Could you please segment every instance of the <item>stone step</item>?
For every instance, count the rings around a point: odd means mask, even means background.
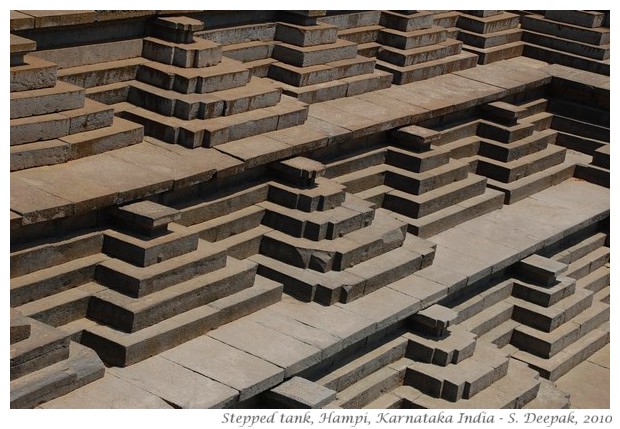
[[[105,371],[105,367],[94,351],[72,341],[68,347],[69,351],[67,359],[45,368],[12,381],[10,387],[10,408],[34,408],[43,403],[66,394],[102,377]]]
[[[31,52],[36,50],[36,42],[32,40],[12,34],[10,34],[10,65],[20,65],[24,63],[23,58],[27,52]]]
[[[125,332],[135,332],[153,325],[182,313],[225,297],[253,286],[256,272],[256,264],[248,261],[241,261],[228,257],[226,261],[226,266],[211,272],[171,286],[142,298],[132,298],[111,289],[107,289],[96,294],[89,307],[89,317],[115,329]]]
[[[89,282],[94,278],[96,267],[101,263],[109,259],[106,255],[99,253],[76,259],[46,268],[41,269],[25,275],[11,279],[11,306],[17,306],[22,305],[28,302],[37,300]]]
[[[513,303],[502,301],[483,309],[478,313],[459,323],[459,328],[464,329],[480,336],[485,334],[497,326],[510,320],[513,312]]]
[[[546,19],[542,16],[538,15],[523,15],[521,22],[521,28],[530,31],[547,34],[565,39],[581,42],[593,45],[607,45],[610,41],[610,32],[609,28],[588,28]]]
[[[152,37],[147,37],[143,39],[142,57],[159,63],[177,66],[184,68],[202,68],[216,65],[220,63],[222,58],[222,53],[221,46],[214,42],[204,39],[198,38],[190,43],[178,43],[170,42]]]
[[[504,11],[502,10],[460,10],[459,12],[463,14],[469,15],[477,17],[488,17],[500,15],[504,13]]]
[[[593,234],[592,236],[583,239],[554,255],[550,258],[566,264],[574,262],[586,256],[597,249],[605,245],[607,234],[601,232]]]
[[[594,353],[609,343],[609,331],[596,328],[571,344],[547,360],[524,351],[518,351],[512,355],[513,358],[527,363],[529,367],[539,372],[541,376],[551,381],[555,381],[563,375],[567,373],[580,363],[584,361]]]
[[[330,24],[320,23],[313,25],[300,25],[284,22],[277,22],[274,39],[287,44],[304,47],[322,45],[335,43],[338,38],[338,27]]]
[[[326,165],[325,177],[335,180],[337,177],[345,175],[367,167],[379,165],[383,164],[386,161],[387,149],[381,147],[380,149],[372,150],[365,152],[361,154],[355,155],[324,164]]]
[[[603,266],[610,261],[610,251],[609,247],[602,246],[583,257],[577,260],[574,260],[569,264],[568,269],[565,273],[566,276],[569,276],[578,280],[586,276],[590,273]]]
[[[405,333],[404,337],[408,339],[408,343],[406,357],[415,361],[441,366],[447,366],[451,364],[457,364],[473,355],[476,347],[476,335],[472,333],[458,329],[448,328],[447,336],[441,337],[428,337],[421,334]]]
[[[513,297],[510,298],[506,301],[514,306],[512,317],[515,320],[523,324],[544,332],[551,332],[572,319],[583,311],[591,306],[593,301],[593,292],[582,289],[576,289],[574,293],[566,298],[548,307],[544,307]]]
[[[270,57],[268,58],[253,61],[249,61],[243,64],[250,70],[251,76],[264,78],[268,77],[268,73],[271,65],[278,61]]]
[[[538,131],[541,132],[551,128],[552,121],[555,115],[547,112],[540,112],[524,118],[523,117],[522,122],[529,123],[534,126],[534,131]]]
[[[217,327],[230,322],[280,301],[282,290],[282,285],[256,275],[254,286],[207,304],[177,315],[134,333],[124,333],[103,325],[99,325],[86,328],[82,336],[82,344],[95,349],[102,359],[109,364],[120,366],[127,366],[174,347],[199,336]]]
[[[514,330],[521,324],[513,320],[508,320],[503,322],[479,337],[478,340],[482,342],[490,343],[495,345],[499,348],[502,348],[509,344],[510,344]]]
[[[595,140],[601,143],[593,145],[592,152],[588,152],[593,156],[598,147],[604,142],[610,142],[610,131],[609,127],[600,126],[568,117],[555,114],[553,117],[551,125],[555,130],[565,133],[577,135],[583,138]]]
[[[317,21],[338,26],[341,30],[372,25],[378,25],[382,11],[376,10],[369,10],[367,11],[357,11],[335,12],[332,14],[318,18]]]
[[[454,323],[460,323],[475,316],[479,313],[503,301],[511,295],[513,284],[513,279],[507,279],[493,284],[482,289],[483,290],[471,297],[468,295],[461,297],[456,296],[454,304],[451,308],[459,314]]]
[[[527,137],[533,135],[533,125],[529,123],[520,123],[518,122],[514,125],[504,125],[497,123],[490,122],[485,120],[480,120],[477,131],[478,136],[506,143],[510,143]]]
[[[437,60],[427,62],[406,67],[399,67],[383,61],[377,61],[377,68],[390,72],[394,75],[393,83],[399,85],[427,79],[441,75],[471,68],[476,66],[478,55],[466,52],[461,52],[460,54],[447,57]]]
[[[223,117],[208,119],[195,119],[188,121],[182,121],[155,113],[139,107],[124,112],[122,117],[142,124],[145,128],[145,133],[170,143],[175,143],[192,148],[200,146],[210,147],[232,141],[301,124],[306,120],[308,111],[307,105],[287,97],[282,97],[279,103],[274,106]]]
[[[609,286],[610,282],[610,270],[607,266],[603,266],[593,271],[589,274],[582,278],[577,281],[577,287],[583,288],[592,292],[597,293],[603,289]]]
[[[298,238],[304,237],[311,240],[318,241],[326,239],[332,240],[345,235],[351,232],[365,227],[371,224],[374,218],[374,209],[373,205],[348,193],[343,205],[327,211],[306,212],[293,210],[267,201],[258,205],[266,210],[262,221],[264,225]]]
[[[225,239],[221,240],[221,244],[227,247],[228,251],[228,255],[237,259],[245,259],[250,257],[259,253],[260,245],[263,235],[273,230],[263,225],[257,227],[231,236]]]
[[[548,286],[542,286],[525,282],[520,280],[515,280],[513,288],[513,296],[543,307],[548,307],[555,304],[565,298],[573,294],[576,286],[576,281],[572,278],[560,276],[555,284]]]
[[[553,145],[549,145],[542,150],[526,155],[514,160],[506,162],[497,161],[493,159],[479,156],[476,172],[478,174],[503,183],[510,183],[555,166],[564,162],[566,155],[566,149],[560,146]]]
[[[92,295],[106,288],[93,282],[90,282],[80,286],[60,292],[56,294],[23,304],[17,308],[22,314],[54,327],[60,327],[79,319],[86,317],[89,305]]]
[[[261,224],[265,211],[263,208],[255,205],[250,206],[233,211],[229,214],[194,224],[188,228],[193,232],[198,234],[201,239],[211,242],[216,242],[249,230],[257,227]]]
[[[404,376],[404,371],[399,371],[389,366],[386,366],[366,376],[352,385],[337,393],[335,401],[325,406],[328,408],[358,409],[363,407],[379,397],[383,392],[391,390],[402,384]]]
[[[544,15],[546,19],[567,23],[583,27],[596,28],[602,26],[605,18],[605,13],[595,11],[577,10],[566,11],[560,10],[546,10]]]
[[[594,298],[594,302],[599,302],[610,305],[610,287],[609,285],[595,293]]]
[[[408,50],[438,44],[446,41],[447,36],[446,31],[443,27],[435,25],[427,29],[422,29],[410,31],[401,31],[396,29],[388,28],[381,29],[377,37],[377,42],[383,45],[383,48],[388,47],[404,50]]]
[[[99,264],[95,272],[95,278],[99,283],[132,297],[140,298],[197,276],[221,269],[226,265],[226,249],[219,245],[199,240],[197,250],[174,257],[147,267],[138,267],[118,259],[110,259]]]
[[[522,408],[527,409],[534,409],[538,410],[543,409],[552,409],[556,410],[561,409],[569,409],[571,404],[570,394],[567,393],[559,389],[556,384],[544,379],[540,379],[540,387],[537,395],[535,399],[528,403]]]
[[[362,350],[359,356],[353,355],[344,362],[339,362],[340,366],[317,380],[316,382],[330,389],[340,392],[351,386],[362,379],[387,366],[405,357],[408,340],[402,337],[397,338],[370,350]]]
[[[344,29],[338,30],[338,38],[359,44],[365,44],[377,41],[379,31],[384,28],[380,25],[370,25],[366,26]]]
[[[457,204],[475,196],[483,194],[485,189],[486,179],[470,173],[466,179],[451,183],[435,190],[419,195],[414,195],[396,190],[391,191],[386,194],[383,201],[383,208],[414,218],[421,218],[430,214],[436,212],[449,206]]]
[[[348,77],[323,83],[299,87],[283,84],[283,92],[288,95],[296,98],[300,101],[309,104],[332,100],[361,94],[387,88],[391,85],[391,74],[382,71],[376,70],[371,73]]]
[[[456,402],[461,399],[470,399],[500,379],[507,375],[509,360],[504,353],[492,345],[478,343],[472,357],[464,360],[457,364],[444,367],[420,362],[415,362],[408,367],[404,383],[415,388],[432,397],[444,399],[451,402]]]
[[[514,126],[528,114],[527,108],[522,106],[516,105],[501,101],[497,101],[491,103],[485,104],[480,107],[480,111],[482,118],[492,123],[497,123],[506,126]]]
[[[529,175],[509,183],[502,182],[489,178],[487,181],[487,187],[501,191],[505,193],[504,204],[512,204],[550,187],[558,184],[572,177],[575,171],[575,164],[571,161],[564,161],[564,162]]]
[[[352,232],[343,237],[317,242],[302,238],[295,238],[278,231],[273,231],[265,235],[261,244],[261,253],[273,258],[300,268],[307,268],[324,273],[330,271],[341,271],[401,246],[405,238],[406,224],[392,218],[380,210],[375,213],[375,221],[367,227]]]
[[[478,55],[478,64],[482,65],[517,57],[522,56],[524,44],[520,41],[487,48],[480,48],[468,46],[464,46],[463,50],[474,53]]]
[[[456,27],[456,24],[460,15],[459,11],[435,11],[433,18],[434,18],[434,25],[443,27],[448,28],[452,27]]]
[[[57,77],[58,65],[54,63],[29,55],[25,55],[23,59],[24,64],[10,67],[10,92],[15,92],[48,88],[55,86],[57,81]]]
[[[562,325],[550,333],[542,332],[525,325],[521,325],[515,329],[512,337],[511,344],[521,350],[543,358],[548,359],[555,355],[605,322],[609,320],[610,312],[608,305],[595,300],[590,308],[586,309],[572,320]]]
[[[276,105],[280,101],[281,89],[274,87],[271,83],[260,78],[252,78],[248,84],[242,87],[228,89],[208,94],[183,94],[170,90],[166,90],[136,81],[131,82],[128,95],[128,101],[135,105],[155,112],[165,116],[173,116],[185,120],[214,118],[221,116],[227,116]]]
[[[70,149],[68,144],[58,139],[48,140],[18,145],[10,147],[10,171],[16,171],[41,166],[58,164],[68,162],[71,158]]]
[[[29,337],[17,342],[11,344],[10,353],[10,379],[15,380],[66,359],[69,355],[69,340],[68,336],[59,330],[30,318],[24,319],[30,324],[31,330]]]
[[[485,139],[480,139],[480,145],[478,154],[483,157],[493,159],[505,163],[511,162],[532,154],[542,151],[550,145],[554,145],[558,132],[547,128],[546,130],[539,132],[534,131],[533,135],[515,141],[511,143],[503,143]]]
[[[129,90],[129,84],[126,82],[119,82],[97,87],[87,88],[85,91],[86,97],[92,100],[109,105],[126,102]]]
[[[431,264],[434,256],[434,249],[430,247],[421,247],[412,243],[409,235],[402,248],[393,249],[340,272],[319,273],[295,267],[264,255],[256,255],[249,258],[259,264],[259,273],[276,281],[283,282],[286,286],[285,292],[299,299],[307,302],[314,301],[324,305],[331,305],[337,302],[347,303],[403,278]]]
[[[582,137],[578,135],[570,134],[563,132],[558,132],[558,135],[556,139],[556,145],[564,147],[568,149],[583,153],[587,155],[593,156],[596,150],[608,144],[608,143],[603,141]]]
[[[596,60],[605,60],[610,58],[610,44],[595,45],[554,36],[548,34],[540,33],[533,31],[524,31],[522,38],[523,42],[552,49],[558,51],[570,53],[582,57],[590,58]]]
[[[30,321],[20,312],[12,308],[10,310],[10,344],[12,344],[25,340],[30,337],[32,329]]]
[[[300,87],[318,84],[349,77],[372,73],[374,71],[375,59],[363,57],[359,55],[352,59],[341,60],[313,66],[303,67],[299,67],[281,62],[277,62],[271,65],[268,76],[271,78],[292,86]]]
[[[357,43],[339,39],[333,43],[314,46],[301,47],[285,43],[275,45],[272,52],[272,57],[284,63],[293,65],[299,67],[305,67],[323,64],[335,61],[355,58],[357,54]]]
[[[45,114],[32,117],[28,117],[11,120],[10,144],[11,146],[43,140],[49,140],[86,131],[107,127],[112,124],[114,113],[113,109],[108,106],[89,99],[85,99],[83,107],[56,113]]]
[[[518,28],[511,28],[511,29],[483,34],[462,29],[459,31],[458,40],[462,41],[467,47],[474,47],[482,49],[486,49],[496,47],[521,41],[522,37],[522,30]]]
[[[273,47],[273,43],[257,40],[256,40],[222,46],[222,55],[224,56],[244,63],[262,60],[269,58]]]
[[[420,47],[404,50],[387,46],[382,49],[378,54],[377,59],[403,67],[409,66],[439,59],[458,54],[461,52],[462,42],[451,39],[447,39],[437,44]]]
[[[565,264],[545,257],[537,254],[533,254],[521,260],[513,267],[513,271],[519,279],[529,281],[535,284],[550,288],[558,283],[564,281],[559,276],[567,270],[568,266]]]
[[[402,391],[404,402],[404,407],[431,409],[500,409],[505,408],[516,409],[521,408],[535,398],[539,390],[540,382],[537,373],[520,362],[510,359],[505,377],[498,380],[472,398],[451,402],[441,398],[434,398],[424,394],[413,387],[407,386],[407,391]]]
[[[209,93],[244,86],[250,81],[251,73],[247,66],[240,62],[229,58],[223,58],[219,64],[210,67],[196,68],[183,68],[155,62],[148,62],[141,65],[137,73],[137,80],[161,88],[186,94],[193,93]]]
[[[462,29],[476,33],[486,34],[509,30],[517,28],[519,26],[520,16],[508,12],[504,12],[500,14],[482,17],[466,14],[461,14],[458,19],[457,26]]]
[[[408,224],[408,232],[422,238],[428,238],[434,235],[482,215],[501,208],[503,205],[504,196],[502,192],[487,188],[484,193],[465,200],[417,219],[414,219],[399,213],[391,213],[394,217]]]
[[[359,56],[362,56],[370,58],[376,58],[377,54],[381,48],[380,44],[376,42],[370,42],[362,44],[358,44],[358,48],[357,52]]]
[[[346,197],[345,191],[346,187],[332,180],[319,177],[315,179],[317,186],[310,188],[296,188],[283,183],[275,182],[270,182],[268,191],[267,200],[274,203],[294,210],[298,210],[306,212],[323,211],[330,210],[340,206],[345,201]]]
[[[526,117],[534,115],[540,113],[546,112],[548,104],[548,100],[544,98],[538,98],[534,100],[529,102],[519,104],[520,107],[527,109]]]
[[[405,11],[401,13],[394,11],[382,11],[381,14],[380,25],[389,28],[395,29],[406,32],[416,30],[429,28],[433,25],[434,21],[432,12],[423,11],[419,11],[412,13],[406,13],[412,11]]]
[[[174,257],[196,250],[198,243],[198,235],[188,228],[172,223],[171,223],[168,233],[155,237],[147,237],[139,235],[129,234],[120,231],[110,230],[105,231],[104,236],[103,252],[110,256],[124,261],[136,266],[144,267],[159,263]]]
[[[450,159],[450,151],[444,149],[440,147],[433,147],[432,150],[425,152],[413,152],[392,146],[388,146],[387,150],[386,159],[387,164],[403,169],[414,172],[422,173],[439,167],[447,164]]]
[[[83,107],[84,103],[84,89],[74,85],[59,81],[54,87],[32,90],[15,92],[11,94],[10,101],[10,118],[14,119],[53,113],[76,109]]]
[[[140,65],[148,61],[142,57],[137,57],[113,61],[64,68],[58,71],[58,79],[65,82],[85,88],[93,88],[136,79],[137,72]]]

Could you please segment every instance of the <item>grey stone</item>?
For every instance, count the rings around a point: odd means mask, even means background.
[[[275,388],[270,390],[268,394],[270,400],[275,401],[279,406],[289,408],[322,408],[336,398],[336,392],[320,385],[300,377],[293,377]]]

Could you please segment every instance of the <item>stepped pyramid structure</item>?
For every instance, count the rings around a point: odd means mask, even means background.
[[[220,45],[202,38],[194,39],[193,33],[203,29],[203,22],[185,17],[159,18],[154,24],[155,36],[144,39],[142,56],[152,61],[139,65],[136,81],[130,83],[128,101],[137,107],[127,107],[121,115],[144,125],[147,134],[171,143],[177,143],[188,147],[211,146],[278,129],[282,129],[303,123],[307,116],[307,108],[304,104],[286,97],[282,98],[281,90],[262,78],[252,76],[251,70],[238,61],[222,57],[222,49]]]
[[[610,74],[610,44],[609,11],[595,11],[577,10],[573,11],[559,10],[544,11],[544,15],[534,14],[523,15],[520,26],[523,30],[524,54],[533,58],[546,60],[559,64],[606,75]]]
[[[358,54],[358,46],[356,42],[339,38],[339,28],[333,25],[318,22],[311,10],[301,24],[278,22],[274,38],[278,42],[273,46],[272,57],[278,61],[270,65],[268,76],[284,84],[283,92],[307,103],[312,103],[361,94],[389,87],[391,83],[391,74],[375,70],[376,60]]]
[[[231,11],[187,10],[165,11],[19,11],[11,11],[10,116],[10,408],[234,408],[236,416],[255,408],[329,409],[327,416],[344,416],[348,409],[606,408],[610,406],[610,144],[609,11],[383,11],[379,10]],[[390,418],[415,417],[416,413],[386,413]]]
[[[388,71],[394,75],[393,83],[400,85],[474,67],[478,56],[465,52],[461,52],[462,42],[447,37],[447,31],[441,27],[434,25],[434,13],[430,11],[383,11],[380,22],[385,28],[379,32],[378,41],[382,46],[377,55],[378,60],[377,64],[380,69]]]
[[[501,11],[467,10],[462,12],[457,21],[457,25],[460,29],[458,37],[464,44],[464,50],[478,54],[478,64],[485,64],[522,55],[524,43],[521,42],[522,32],[519,28],[520,20],[519,15]]]
[[[46,165],[61,163],[142,142],[143,130],[139,125],[114,116],[114,110],[105,104],[86,98],[84,88],[58,79],[58,65],[28,54],[36,49],[36,42],[11,34],[11,171],[19,170]]]

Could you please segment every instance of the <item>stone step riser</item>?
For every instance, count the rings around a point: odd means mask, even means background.
[[[458,39],[466,45],[483,49],[499,46],[516,42],[522,40],[522,31],[519,29],[514,29],[501,32],[501,34],[495,34],[483,35],[463,30],[459,32]]]
[[[230,71],[224,71],[220,74],[216,74],[209,76],[203,76],[187,77],[166,73],[144,65],[139,68],[137,75],[137,79],[142,82],[156,86],[164,89],[171,90],[185,94],[194,93],[209,93],[239,87],[246,85],[249,81],[251,75],[248,69],[242,69]]]
[[[80,108],[84,106],[84,90],[80,88],[67,88],[66,92],[54,92],[43,90],[47,93],[41,93],[41,91],[36,91],[32,97],[23,97],[27,92],[16,93],[19,97],[11,97],[10,106],[10,119],[23,118],[33,116],[42,115]]]
[[[91,297],[90,295],[83,295],[63,302],[55,303],[53,296],[51,299],[54,305],[47,305],[43,308],[28,309],[29,305],[17,308],[25,315],[48,325],[58,327],[79,319],[86,317]],[[35,303],[39,304],[47,301],[49,298],[44,298],[40,301]]]
[[[440,28],[434,28],[429,30],[419,31],[414,34],[403,34],[386,31],[379,31],[377,38],[377,42],[381,44],[393,47],[398,49],[405,50],[438,44],[446,41],[447,37],[446,29]]]
[[[56,84],[57,78],[58,65],[41,59],[25,55],[24,59],[27,64],[10,68],[10,92],[15,92],[53,87]]]
[[[378,36],[381,26],[374,26],[367,29],[363,27],[356,30],[359,30],[354,32],[352,31],[340,31],[338,34],[338,38],[359,44],[364,44],[378,41],[377,40]]]
[[[526,123],[517,123],[517,125],[510,127],[506,127],[502,125],[483,121],[482,120],[478,126],[477,133],[478,136],[506,143],[511,143],[515,141],[523,139],[532,135],[534,130],[533,125]]]
[[[570,40],[530,31],[524,31],[522,39],[524,42],[549,48],[554,50],[561,51],[596,60],[607,60],[610,56],[610,50],[609,45],[591,45]]]
[[[278,204],[291,209],[300,210],[305,212],[322,211],[332,209],[341,205],[345,201],[346,195],[345,191],[342,189],[322,195],[313,196],[301,194],[296,194],[278,186],[270,186],[267,199],[271,202]]]
[[[441,194],[434,198],[427,200],[422,203],[416,202],[408,199],[404,199],[397,195],[390,193],[386,194],[383,201],[383,207],[389,210],[417,219],[425,216],[447,207],[484,193],[485,185],[485,181],[481,180],[471,183],[465,187]]]
[[[182,313],[204,305],[251,287],[253,285],[256,272],[256,266],[242,271],[238,272],[228,277],[218,279],[198,285],[192,290],[170,297],[166,300],[138,311],[121,307],[98,297],[94,297],[89,308],[88,316],[113,328],[125,332],[132,333],[148,327]]]
[[[451,183],[465,179],[470,171],[468,165],[462,165],[450,170],[425,179],[421,179],[404,176],[388,170],[386,174],[384,184],[395,189],[418,195],[435,190]]]
[[[388,150],[386,157],[386,162],[390,165],[417,173],[428,171],[446,164],[449,162],[450,156],[449,152],[441,151],[438,150],[429,152],[428,154],[407,153],[401,150]]]
[[[279,65],[279,63],[275,63],[270,67],[268,75],[271,78],[293,86],[300,87],[324,83],[348,77],[369,74],[374,71],[375,61],[364,61],[362,62],[356,62],[339,66],[332,66],[328,64],[329,69],[323,69],[308,73],[301,73]]]
[[[563,287],[544,288],[534,286],[530,287],[530,285],[516,281],[513,287],[513,296],[544,307],[548,307],[553,305],[567,297],[574,294],[576,286],[574,281],[566,281],[562,281]]]
[[[266,59],[270,57],[273,47],[271,44],[266,43],[264,44],[258,44],[253,46],[233,45],[222,47],[222,55],[229,58],[245,63]]]
[[[382,62],[377,62],[377,68],[390,72],[394,75],[393,84],[401,85],[427,79],[445,74],[468,69],[476,66],[478,57],[475,55],[465,55],[462,53],[457,56],[451,56],[438,61],[434,61],[413,66],[411,70],[400,70],[393,67],[388,63]]]
[[[374,10],[368,11],[347,13],[327,16],[318,18],[317,22],[338,26],[341,30],[346,29],[375,25],[379,24],[381,13],[381,11]]]
[[[217,253],[208,255],[196,260],[183,263],[173,267],[170,270],[155,274],[149,277],[141,278],[135,277],[131,274],[118,271],[113,267],[108,267],[105,263],[98,266],[95,272],[95,279],[100,283],[118,291],[137,298],[147,295],[166,288],[169,286],[188,280],[195,276],[208,273],[223,268],[226,264],[226,256],[225,252],[219,252]]]
[[[461,43],[450,43],[452,44],[440,45],[437,46],[431,45],[431,49],[426,49],[416,53],[408,53],[406,50],[401,52],[385,49],[379,52],[378,59],[403,67],[409,66],[439,59],[458,54],[461,52]]]
[[[85,72],[81,72],[69,74],[65,74],[62,70],[59,73],[58,79],[62,81],[86,88],[94,88],[111,84],[133,80],[136,78],[138,70],[140,66],[137,64],[130,64],[120,67],[104,68],[103,64],[101,69]]]
[[[382,395],[382,393],[393,389],[398,386],[402,385],[404,374],[386,367],[384,370],[378,370],[386,373],[383,377],[378,377],[379,371],[366,379],[362,379],[350,388],[354,393],[350,393],[346,390],[338,394],[335,402],[340,407],[346,409],[359,409],[370,403]]]
[[[460,16],[457,22],[458,27],[471,32],[485,34],[499,32],[517,28],[519,24],[520,19],[519,15],[507,14],[508,16],[505,17],[498,15],[496,19],[488,21],[477,19],[471,16],[463,15]]]
[[[533,309],[518,305],[515,305],[513,312],[513,319],[530,327],[536,329],[546,332],[551,332],[558,327],[571,319],[592,305],[593,299],[593,293],[583,294],[578,298],[573,300],[570,307],[562,309],[562,311],[557,311],[552,314],[546,314],[543,307]]]
[[[558,37],[581,42],[593,45],[605,45],[610,43],[610,31],[599,31],[553,21],[549,21],[540,16],[531,16],[525,15],[522,19],[521,25],[524,30],[530,30],[541,33],[548,34]]]
[[[515,42],[507,45],[490,48],[485,50],[469,47],[464,47],[463,50],[479,55],[478,64],[483,65],[499,61],[522,56],[524,44],[520,42]]]
[[[356,58],[357,52],[357,44],[347,42],[338,44],[338,46],[326,45],[323,50],[305,51],[296,49],[291,45],[275,45],[272,53],[272,57],[287,64],[290,64],[297,67],[304,67],[329,63],[340,60]]]
[[[208,48],[193,48],[191,44],[186,46],[190,48],[185,50],[185,45],[181,44],[174,46],[162,43],[158,39],[147,38],[143,40],[143,47],[142,56],[150,60],[156,61],[163,64],[167,64],[185,68],[199,68],[212,66],[220,63],[222,58],[221,46],[217,46]]]
[[[524,164],[514,166],[502,165],[495,163],[487,162],[483,157],[478,160],[476,172],[478,174],[503,183],[511,183],[564,162],[566,154],[566,151],[552,151],[542,155],[536,159]]]
[[[280,301],[282,293],[282,285],[272,285],[260,287],[255,286],[228,297],[216,301],[206,306],[196,308],[173,318],[147,328],[147,334],[138,332],[139,337],[133,338],[134,334],[126,334],[121,337],[103,330],[86,329],[82,336],[82,343],[96,351],[102,359],[110,364],[120,366],[127,366],[138,362],[202,335],[211,330]]]
[[[338,27],[324,24],[320,25],[302,26],[292,25],[285,23],[278,23],[275,34],[275,40],[285,43],[297,46],[313,46],[336,43],[338,36]]]
[[[416,13],[408,16],[385,11],[381,13],[380,25],[386,27],[406,32],[416,30],[429,28],[434,24],[433,13]]]
[[[588,139],[597,140],[601,142],[610,142],[610,129],[574,119],[558,115],[553,115],[551,123],[551,127],[556,130],[561,132],[576,135]],[[589,154],[594,155],[594,152]]]
[[[531,138],[525,139],[517,145],[513,144],[509,145],[481,140],[478,155],[503,162],[510,162],[543,150],[549,145],[555,144],[557,133],[548,133],[538,138]]]
[[[583,27],[594,28],[602,26],[605,18],[605,14],[600,12],[586,11],[551,10],[550,10],[546,10],[545,13],[545,18],[551,20],[575,25]]]
[[[604,62],[552,49],[536,45],[529,43],[525,43],[523,50],[524,57],[525,56],[543,61],[547,61],[563,65],[570,67],[608,76],[610,75],[610,65],[607,59]]]

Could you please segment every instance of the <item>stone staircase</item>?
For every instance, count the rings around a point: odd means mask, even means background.
[[[422,80],[457,71],[475,67],[477,60],[477,55],[466,52],[461,52],[462,42],[447,37],[447,30],[434,24],[434,13],[427,11],[382,11],[380,24],[386,28],[379,31],[377,40],[382,46],[377,55],[377,67],[393,74],[393,83],[399,85]]]
[[[375,58],[380,48],[380,44],[377,41],[378,33],[383,27],[379,24],[381,13],[380,11],[327,11],[326,16],[316,19],[320,23],[334,25],[338,27],[338,38],[352,42],[357,43],[357,49],[358,55],[371,58]]]
[[[113,210],[114,228],[90,237],[82,237],[14,255],[14,277],[11,282],[11,305],[23,314],[54,327],[64,335],[93,349],[109,364],[124,366],[137,362],[201,335],[210,330],[278,301],[281,297],[282,285],[256,275],[257,264],[228,255],[225,245],[210,243],[200,238],[198,232],[175,222],[181,216],[177,210],[145,200]],[[32,265],[34,257],[48,254],[57,255],[54,265]],[[74,252],[87,254],[76,259]]]
[[[314,103],[362,94],[389,87],[391,83],[391,77],[387,72],[375,71],[375,59],[358,54],[358,43],[340,38],[338,26],[317,21],[317,17],[305,18],[303,25],[290,22],[277,22],[275,34],[275,43],[271,56],[278,61],[270,64],[268,77],[282,83],[283,93],[307,103]]]
[[[382,149],[378,149],[341,161],[336,161],[328,164],[327,175],[342,184],[347,186],[347,190],[358,197],[371,202],[388,211],[389,215],[400,221],[407,223],[409,232],[423,238],[429,237],[467,220],[501,207],[502,203],[501,193],[485,187],[486,182],[484,178],[470,172],[467,164],[452,158],[450,151],[434,145],[441,133],[416,126],[408,126],[393,132],[391,141],[395,145]]]
[[[20,170],[47,165],[63,163],[76,159],[132,145],[141,142],[143,137],[143,128],[139,125],[114,116],[112,108],[86,97],[84,88],[73,83],[58,80],[58,65],[29,54],[37,48],[35,42],[16,35],[11,35],[11,116],[10,121],[11,171]]]
[[[478,64],[487,64],[505,59],[517,57],[522,55],[524,45],[521,41],[522,31],[519,27],[520,19],[519,15],[514,14],[499,10],[466,10],[461,12],[456,25],[460,28],[458,39],[464,43],[463,50],[478,54]]]
[[[303,123],[307,116],[307,105],[287,97],[281,97],[281,89],[261,77],[252,77],[251,70],[241,62],[222,56],[222,47],[217,43],[201,38],[194,38],[193,33],[204,28],[201,21],[186,17],[158,18],[154,28],[162,28],[153,37],[145,37],[142,56],[149,60],[138,67],[136,81],[130,81],[127,99],[131,104],[122,106],[118,115],[144,125],[146,134],[170,143],[176,143],[187,147],[212,146],[279,129],[287,128]],[[178,37],[166,30],[176,29]]]
[[[61,330],[25,316],[15,309],[10,310],[10,340],[11,344],[10,359],[10,373],[11,385],[10,408],[33,408],[40,404],[68,393],[104,376],[105,367],[94,351],[70,340],[70,336]]]
[[[610,45],[609,12],[578,10],[569,11],[549,10],[544,11],[544,15],[534,14],[524,15],[521,20],[521,28],[523,29],[524,55],[545,61],[606,75],[610,74]]]
[[[487,186],[505,193],[504,203],[508,205],[573,176],[575,165],[581,158],[566,158],[566,149],[554,144],[559,133],[549,128],[554,116],[546,111],[548,102],[545,98],[510,102],[498,101],[481,106],[480,113],[482,120],[467,120],[439,127],[441,136],[436,140],[436,146],[449,152],[451,157],[469,163],[471,170],[488,178]]]

